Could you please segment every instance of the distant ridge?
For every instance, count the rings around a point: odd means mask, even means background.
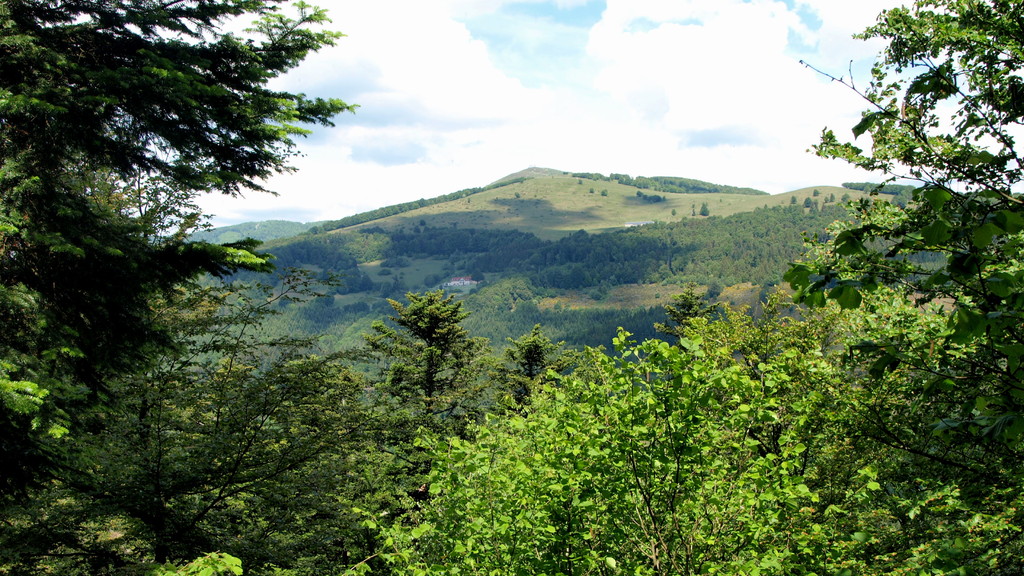
[[[251,238],[261,241],[267,241],[294,236],[305,232],[317,224],[313,222],[304,223],[282,220],[265,220],[248,222],[198,231],[191,235],[191,240],[216,243],[220,244],[240,241],[245,238]]]
[[[555,238],[579,231],[602,232],[619,229],[629,222],[665,222],[709,216],[722,216],[777,205],[814,202],[819,194],[845,196],[849,192],[837,187],[816,187],[811,190],[772,195],[759,190],[712,183],[688,178],[660,176],[650,177],[613,173],[609,174],[573,172],[533,166],[507,175],[485,186],[465,189],[447,194],[387,206],[335,220],[321,221],[309,227],[305,234],[323,234],[355,227],[386,226],[496,228],[521,230],[545,238]]]

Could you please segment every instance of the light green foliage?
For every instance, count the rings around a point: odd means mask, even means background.
[[[787,275],[802,301],[814,305],[830,299],[856,312],[858,341],[851,347],[854,384],[850,433],[869,442],[877,454],[869,460],[879,488],[862,500],[871,503],[856,534],[861,557],[868,558],[878,572],[1019,574],[1024,435],[1024,267],[1024,201],[1016,190],[1023,176],[1016,140],[1024,113],[1024,90],[1020,3],[997,0],[924,0],[885,12],[863,36],[889,41],[863,95],[871,107],[852,131],[861,142],[846,142],[827,130],[817,150],[821,156],[842,159],[858,167],[917,182],[909,203],[863,199],[852,205],[853,222],[836,224],[827,240],[815,243],[807,261],[793,266]]]
[[[616,574],[783,573],[798,565],[804,573],[833,573],[840,567],[844,543],[828,545],[817,495],[808,481],[820,443],[835,376],[819,356],[785,346],[776,356],[760,363],[756,379],[729,358],[728,350],[705,347],[697,340],[684,340],[680,347],[653,340],[637,345],[624,333],[615,340],[616,356],[591,352],[592,365],[536,396],[528,413],[486,421],[472,442],[456,441],[438,446],[429,489],[435,496],[422,511],[416,526],[387,531],[388,560],[401,572],[433,574]],[[797,387],[783,367],[799,364],[816,375],[824,392]]]
[[[947,325],[934,348],[941,361],[926,377],[922,364],[909,364],[908,369],[919,369],[926,391],[942,391],[947,380],[955,388],[969,388],[972,406],[965,413],[948,415],[946,425],[959,427],[962,432],[1015,445],[1024,440],[1024,366],[1020,363],[1024,353],[1024,268],[1021,264],[1024,241],[1024,200],[1013,190],[1022,177],[1015,138],[1024,110],[1022,103],[1024,56],[1020,50],[1020,6],[1014,2],[937,1],[887,11],[865,35],[890,41],[864,95],[873,106],[854,129],[854,137],[870,136],[870,154],[826,131],[818,150],[823,156],[843,159],[858,166],[922,182],[908,207],[864,200],[854,206],[855,223],[836,227],[833,239],[820,246],[815,260],[795,266],[787,277],[808,303],[820,302],[826,295],[851,309],[861,302],[861,293],[885,284],[902,286],[919,302],[941,302],[947,312]],[[894,369],[909,360],[899,355],[895,342],[876,341],[877,364]],[[974,349],[969,359],[954,354],[961,345]]]
[[[151,571],[147,576],[198,576],[239,575],[243,574],[242,564],[239,559],[230,555],[221,553],[210,553],[180,568],[170,565],[161,566]]]

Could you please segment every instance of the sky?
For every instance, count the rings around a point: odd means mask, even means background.
[[[299,67],[273,82],[271,87],[318,97],[338,97],[359,108],[337,117],[333,128],[317,127],[312,135],[297,142],[296,171],[271,178],[267,185],[279,194],[248,193],[241,198],[210,196],[200,199],[214,226],[274,218],[306,222],[335,219],[385,206],[484,185],[531,166],[574,172],[626,173],[635,176],[677,176],[780,193],[805,187],[877,179],[837,161],[819,159],[810,150],[826,126],[847,137],[867,104],[849,89],[800,63],[866,86],[869,68],[883,45],[851,37],[876,22],[879,12],[900,4],[893,0],[320,0],[332,18],[331,28],[346,34],[335,45],[312,55]]]

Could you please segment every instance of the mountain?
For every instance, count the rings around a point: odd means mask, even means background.
[[[387,207],[315,226],[310,232],[327,233],[375,227],[392,230],[417,226],[515,230],[529,233],[545,239],[555,239],[583,230],[592,233],[618,230],[632,222],[675,222],[707,215],[723,216],[767,207],[789,205],[791,196],[806,192],[772,195],[750,189],[719,185],[690,179],[663,177],[654,178],[560,172],[556,170],[532,168],[506,176],[485,187],[468,189],[431,199],[425,199]],[[816,187],[823,196],[862,193],[831,186]]]
[[[268,221],[249,222],[233,225],[213,228],[199,231],[192,235],[193,240],[222,244],[236,242],[245,238],[251,238],[262,241],[266,241],[295,236],[304,233],[317,224],[313,223],[303,223],[281,220],[266,220]]]
[[[448,289],[461,291],[471,316],[466,326],[499,344],[528,332],[539,322],[550,336],[578,346],[604,344],[619,325],[641,337],[653,336],[653,322],[664,321],[663,307],[690,281],[705,287],[707,298],[752,305],[779,281],[788,264],[802,255],[804,233],[823,233],[828,224],[846,215],[839,201],[864,197],[867,193],[830,186],[817,186],[774,196],[703,182],[699,193],[670,192],[622,184],[653,182],[657,179],[628,179],[534,169],[507,176],[487,186],[379,210],[336,221],[321,223],[301,235],[269,241],[263,248],[275,255],[280,268],[303,267],[325,280],[333,275],[342,280],[316,301],[289,305],[276,322],[281,332],[321,334],[328,349],[357,346],[371,322],[392,312],[385,298],[401,300],[406,293],[437,289],[454,277],[470,277],[479,284]],[[662,185],[693,186],[693,180],[665,178]]]

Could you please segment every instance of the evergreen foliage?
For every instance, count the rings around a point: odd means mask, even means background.
[[[285,288],[271,295],[265,287],[247,298],[239,286],[192,287],[159,304],[159,312],[173,329],[174,346],[157,355],[149,369],[109,383],[112,397],[107,412],[91,421],[88,432],[79,431],[75,438],[81,460],[74,474],[37,492],[31,502],[7,508],[8,529],[0,533],[0,566],[16,561],[19,570],[33,572],[55,569],[65,574],[119,574],[126,567],[189,560],[215,548],[245,559],[248,570],[269,566],[296,566],[314,557],[340,563],[350,550],[321,548],[305,519],[316,513],[319,527],[346,525],[345,500],[323,500],[315,495],[330,490],[338,498],[370,423],[368,411],[360,407],[361,380],[336,359],[309,354],[309,339],[269,339],[259,332],[263,317],[272,313],[274,301],[308,297],[309,279],[301,275],[284,279]]]
[[[286,170],[294,136],[306,133],[298,124],[329,124],[331,116],[352,108],[339,100],[314,99],[269,89],[266,83],[297,65],[308,53],[333,42],[338,35],[310,29],[326,21],[324,11],[297,3],[295,18],[284,16],[272,2],[78,2],[52,3],[10,0],[0,10],[0,228],[0,314],[6,327],[0,335],[0,459],[10,465],[0,484],[0,497],[8,496],[54,472],[63,444],[54,438],[80,425],[80,415],[109,399],[108,379],[147,364],[154,348],[168,343],[148,302],[201,273],[221,275],[241,269],[267,269],[267,264],[249,241],[223,246],[187,242],[181,231],[190,231],[198,215],[190,200],[202,191],[234,194],[243,189],[261,190],[265,177]],[[250,14],[259,18],[247,39],[218,32],[224,20]]]
[[[395,315],[389,317],[390,322],[377,321],[372,326],[372,332],[365,337],[368,349],[383,366],[379,391],[388,397],[396,399],[420,423],[449,434],[462,432],[468,419],[475,417],[479,408],[479,391],[477,387],[481,360],[488,352],[488,342],[484,339],[470,337],[468,332],[461,324],[469,314],[461,309],[463,303],[439,290],[420,294],[407,293],[408,304],[389,299]]]
[[[554,343],[545,335],[541,324],[536,324],[530,332],[517,339],[508,338],[509,347],[505,349],[503,356],[504,364],[496,370],[494,378],[499,385],[510,393],[513,407],[521,408],[528,405],[531,395],[543,384],[549,381],[553,375],[567,371],[577,362],[577,354],[563,350],[565,341]]]

